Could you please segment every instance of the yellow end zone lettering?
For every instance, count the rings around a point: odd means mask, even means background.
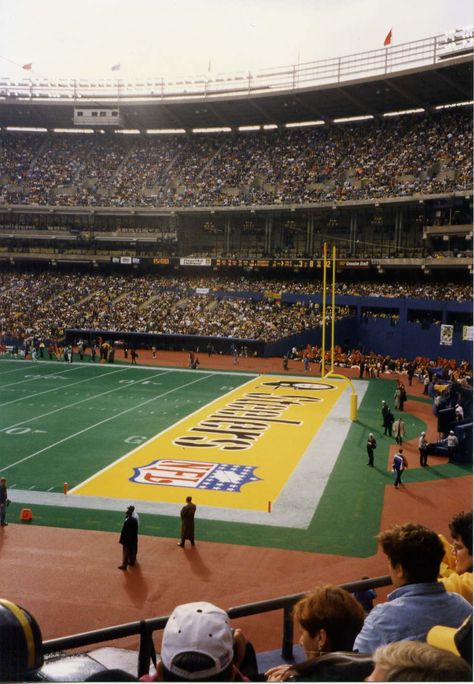
[[[260,376],[211,403],[165,430],[75,488],[72,494],[86,496],[104,496],[139,501],[180,503],[191,488],[195,491],[194,499],[199,504],[219,507],[263,510],[269,501],[276,501],[281,490],[346,387],[346,383],[335,380],[328,382],[306,379],[300,381],[272,376]]]

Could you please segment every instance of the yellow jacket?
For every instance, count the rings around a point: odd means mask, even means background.
[[[461,595],[472,604],[473,602],[473,577],[472,572],[466,572],[459,575],[455,570],[455,558],[450,544],[443,535],[438,535],[443,544],[445,551],[445,555],[442,560],[440,567],[440,580],[444,585],[447,591],[455,592]]]

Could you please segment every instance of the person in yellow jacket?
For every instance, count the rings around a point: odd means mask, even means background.
[[[472,604],[473,600],[473,586],[472,573],[473,565],[472,548],[473,542],[472,511],[460,513],[454,516],[448,525],[454,542],[450,544],[443,535],[439,535],[445,549],[445,554],[440,567],[440,579],[447,590],[461,595]]]

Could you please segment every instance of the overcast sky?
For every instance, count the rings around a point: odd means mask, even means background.
[[[393,45],[432,36],[473,23],[472,0],[0,0],[0,76],[15,78],[33,77],[108,78],[112,76],[111,67],[120,63],[120,77],[125,79],[194,76],[211,73],[254,72],[262,68],[293,64],[381,48],[389,29],[393,28]],[[21,66],[33,62],[32,72],[26,72]]]

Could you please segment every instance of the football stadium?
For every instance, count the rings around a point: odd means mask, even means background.
[[[43,79],[29,63],[20,66],[21,78],[0,78],[0,545],[2,576],[0,607],[0,680],[4,681],[134,681],[150,672],[151,680],[249,681],[364,681],[376,666],[391,672],[376,647],[416,642],[458,681],[473,679],[459,634],[449,657],[430,629],[470,629],[472,666],[472,272],[472,179],[473,27],[397,44],[390,30],[379,49],[250,72],[176,80],[124,79],[117,64],[110,79]],[[175,668],[167,635],[183,604],[196,603],[214,626],[228,614],[233,629],[230,673],[223,644],[181,647]],[[390,618],[390,634],[383,633],[386,606],[401,611]],[[205,655],[207,665],[190,665],[179,657]],[[417,583],[428,597],[406,599]],[[345,627],[354,618],[357,626],[344,641]],[[338,591],[334,617],[326,603]],[[223,611],[206,614],[210,603]]]

